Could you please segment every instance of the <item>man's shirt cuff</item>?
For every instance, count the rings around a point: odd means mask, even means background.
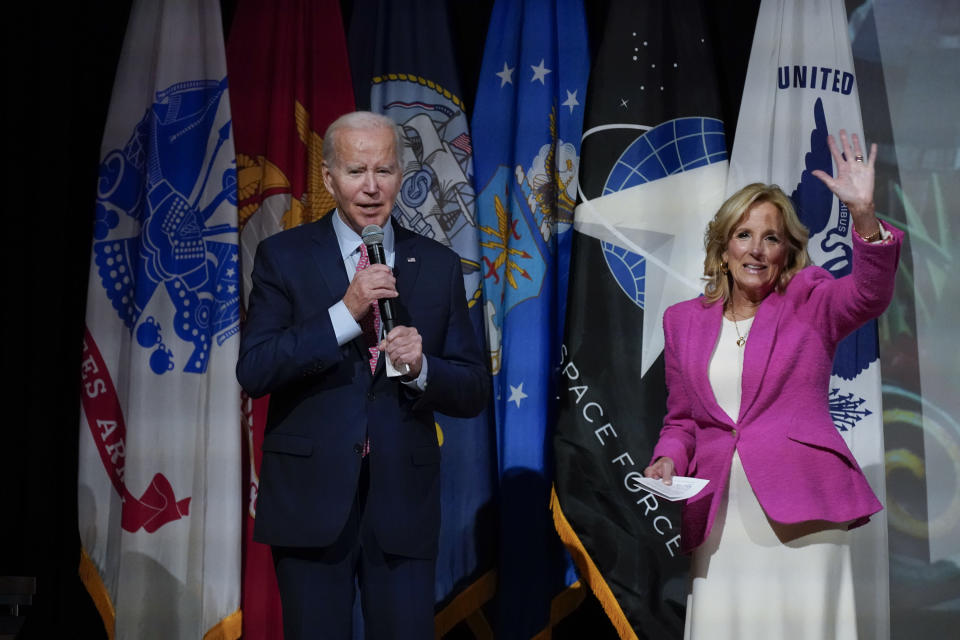
[[[425,355],[421,355],[421,368],[420,373],[417,378],[408,381],[401,379],[402,383],[409,388],[416,391],[421,392],[425,391],[427,384],[428,365]]]
[[[362,334],[362,329],[347,308],[343,300],[341,300],[329,307],[328,312],[338,344],[341,346],[356,338]]]

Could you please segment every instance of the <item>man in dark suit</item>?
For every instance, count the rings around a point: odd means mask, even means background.
[[[367,638],[433,638],[434,573],[440,523],[440,454],[433,412],[464,417],[479,414],[489,398],[489,377],[477,336],[468,317],[460,261],[454,251],[392,223],[391,214],[402,177],[398,129],[384,116],[358,111],[336,120],[324,138],[323,178],[338,207],[318,221],[268,237],[258,246],[237,374],[241,385],[254,397],[270,393],[254,538],[272,546],[282,602],[285,638],[351,638],[355,583],[359,584]],[[368,264],[359,233],[370,223],[383,227],[386,264]],[[398,326],[384,336],[371,335],[376,300],[392,299]],[[386,375],[395,369],[406,372],[402,377]]]

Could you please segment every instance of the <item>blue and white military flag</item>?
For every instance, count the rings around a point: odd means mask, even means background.
[[[241,459],[240,390],[234,374],[238,350],[239,301],[237,251],[236,172],[220,11],[216,0],[144,0],[133,3],[102,144],[90,271],[82,369],[82,405],[78,491],[79,529],[84,553],[80,571],[113,639],[237,638],[240,634]]]
[[[495,3],[489,26],[473,120],[478,222],[481,234],[484,305],[493,381],[500,480],[501,529],[498,597],[500,626],[498,638],[529,638],[544,628],[562,610],[550,615],[552,600],[576,579],[558,539],[547,508],[553,479],[551,447],[556,411],[557,380],[564,321],[573,212],[576,199],[580,146],[589,63],[584,9],[581,0],[500,0]]]
[[[810,172],[818,168],[833,176],[834,170],[826,136],[844,129],[863,138],[861,114],[846,15],[843,0],[764,0],[760,6],[733,149],[727,190],[729,194],[749,183],[759,181],[779,184],[792,199],[810,233],[808,249],[813,261],[838,277],[851,272],[851,218],[845,206]],[[881,501],[885,503],[885,481],[880,369],[876,321],[871,321],[839,344],[830,385],[830,406],[834,421]],[[886,511],[879,512],[867,525],[853,530],[853,564],[859,634],[865,638],[889,637],[888,555]]]

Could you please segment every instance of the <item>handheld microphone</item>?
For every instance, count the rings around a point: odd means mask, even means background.
[[[383,243],[384,234],[382,228],[377,225],[368,225],[362,229],[361,238],[367,249],[369,260],[371,264],[387,264]],[[390,332],[395,327],[395,320],[394,311],[391,299],[378,299],[381,318],[385,334]]]

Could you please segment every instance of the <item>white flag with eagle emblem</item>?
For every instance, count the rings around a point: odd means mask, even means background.
[[[78,491],[79,529],[83,547],[81,575],[113,639],[236,638],[240,635],[241,454],[240,391],[235,375],[239,336],[239,301],[237,251],[236,171],[220,10],[216,0],[197,2],[144,0],[132,7],[102,143],[82,361],[82,405]]]

